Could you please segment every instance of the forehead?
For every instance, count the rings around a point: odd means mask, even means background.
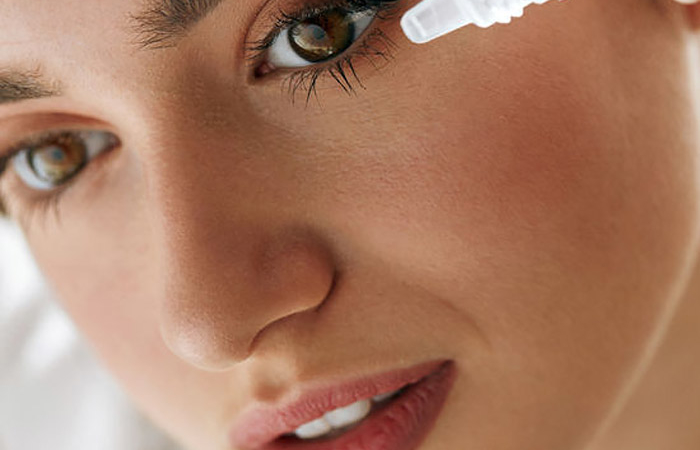
[[[3,55],[14,50],[33,53],[37,47],[43,47],[48,54],[52,50],[70,45],[79,48],[102,42],[117,44],[123,41],[117,38],[127,36],[127,20],[129,11],[135,11],[142,7],[142,0],[3,0],[0,4],[0,51]],[[99,34],[99,40],[95,41]]]
[[[78,0],[45,1],[38,5],[39,0],[24,2],[17,1],[0,3],[0,22],[3,32],[0,36],[0,49],[42,43],[51,43],[52,49],[69,47],[93,49],[107,43],[111,50],[129,45],[145,48],[155,48],[172,47],[186,35],[200,22],[221,5],[226,4],[230,7],[227,21],[238,27],[243,25],[245,10],[256,2],[252,0],[118,0],[82,2]]]

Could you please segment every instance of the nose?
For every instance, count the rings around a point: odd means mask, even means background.
[[[294,208],[279,189],[293,189],[278,177],[270,176],[271,166],[252,167],[253,163],[232,157],[214,158],[215,164],[179,149],[145,167],[147,178],[147,206],[151,219],[155,262],[159,265],[158,318],[162,339],[172,352],[186,362],[201,369],[215,371],[224,370],[248,357],[257,338],[261,338],[264,330],[293,315],[304,313],[311,314],[327,297],[333,285],[335,271],[331,254],[321,235],[300,215],[291,214]],[[210,147],[207,152],[218,151]]]

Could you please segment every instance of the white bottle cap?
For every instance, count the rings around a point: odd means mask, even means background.
[[[485,28],[497,23],[509,23],[513,17],[522,17],[524,7],[532,3],[542,4],[549,0],[423,0],[407,11],[401,19],[400,23],[403,30],[408,39],[415,43],[424,43],[469,24],[474,24],[480,27]]]

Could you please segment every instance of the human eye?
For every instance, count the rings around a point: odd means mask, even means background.
[[[273,29],[261,40],[252,42],[249,50],[255,53],[249,58],[252,62],[254,77],[261,78],[279,70],[289,73],[283,81],[294,102],[294,95],[299,88],[305,89],[307,104],[312,92],[316,95],[316,83],[320,76],[330,76],[347,93],[354,92],[354,84],[364,88],[354,67],[354,58],[361,57],[368,60],[377,69],[374,58],[380,58],[387,61],[391,58],[391,51],[396,45],[380,28],[371,26],[376,19],[389,19],[395,16],[398,0],[337,0],[333,3],[316,6],[308,6],[291,13],[280,11],[274,19]]]
[[[12,170],[18,179],[32,194],[31,199],[47,206],[57,207],[60,196],[86,168],[93,159],[119,145],[119,139],[111,132],[95,130],[62,130],[43,132],[23,140],[1,153],[5,155],[0,160],[0,177],[8,169]],[[22,197],[21,193],[14,196]]]

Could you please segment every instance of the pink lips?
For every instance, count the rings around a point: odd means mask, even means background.
[[[321,416],[327,412],[373,396],[397,390],[409,384],[422,382],[412,387],[421,398],[426,396],[419,389],[440,392],[432,406],[416,406],[431,411],[433,416],[437,415],[451,385],[452,376],[431,376],[437,372],[446,373],[446,366],[453,370],[453,364],[443,361],[434,361],[409,368],[351,381],[331,386],[317,387],[306,390],[294,400],[285,402],[280,406],[258,406],[243,414],[231,429],[229,437],[232,447],[236,449],[255,450],[273,447],[272,443],[285,433],[293,433],[296,428]],[[427,377],[436,379],[432,381],[420,381]],[[415,415],[420,416],[422,411],[417,411]],[[410,403],[411,399],[409,395],[406,401]],[[441,384],[445,387],[433,386]],[[303,440],[296,444],[304,444]],[[403,395],[396,400],[402,400]],[[375,414],[371,414],[367,421]]]

